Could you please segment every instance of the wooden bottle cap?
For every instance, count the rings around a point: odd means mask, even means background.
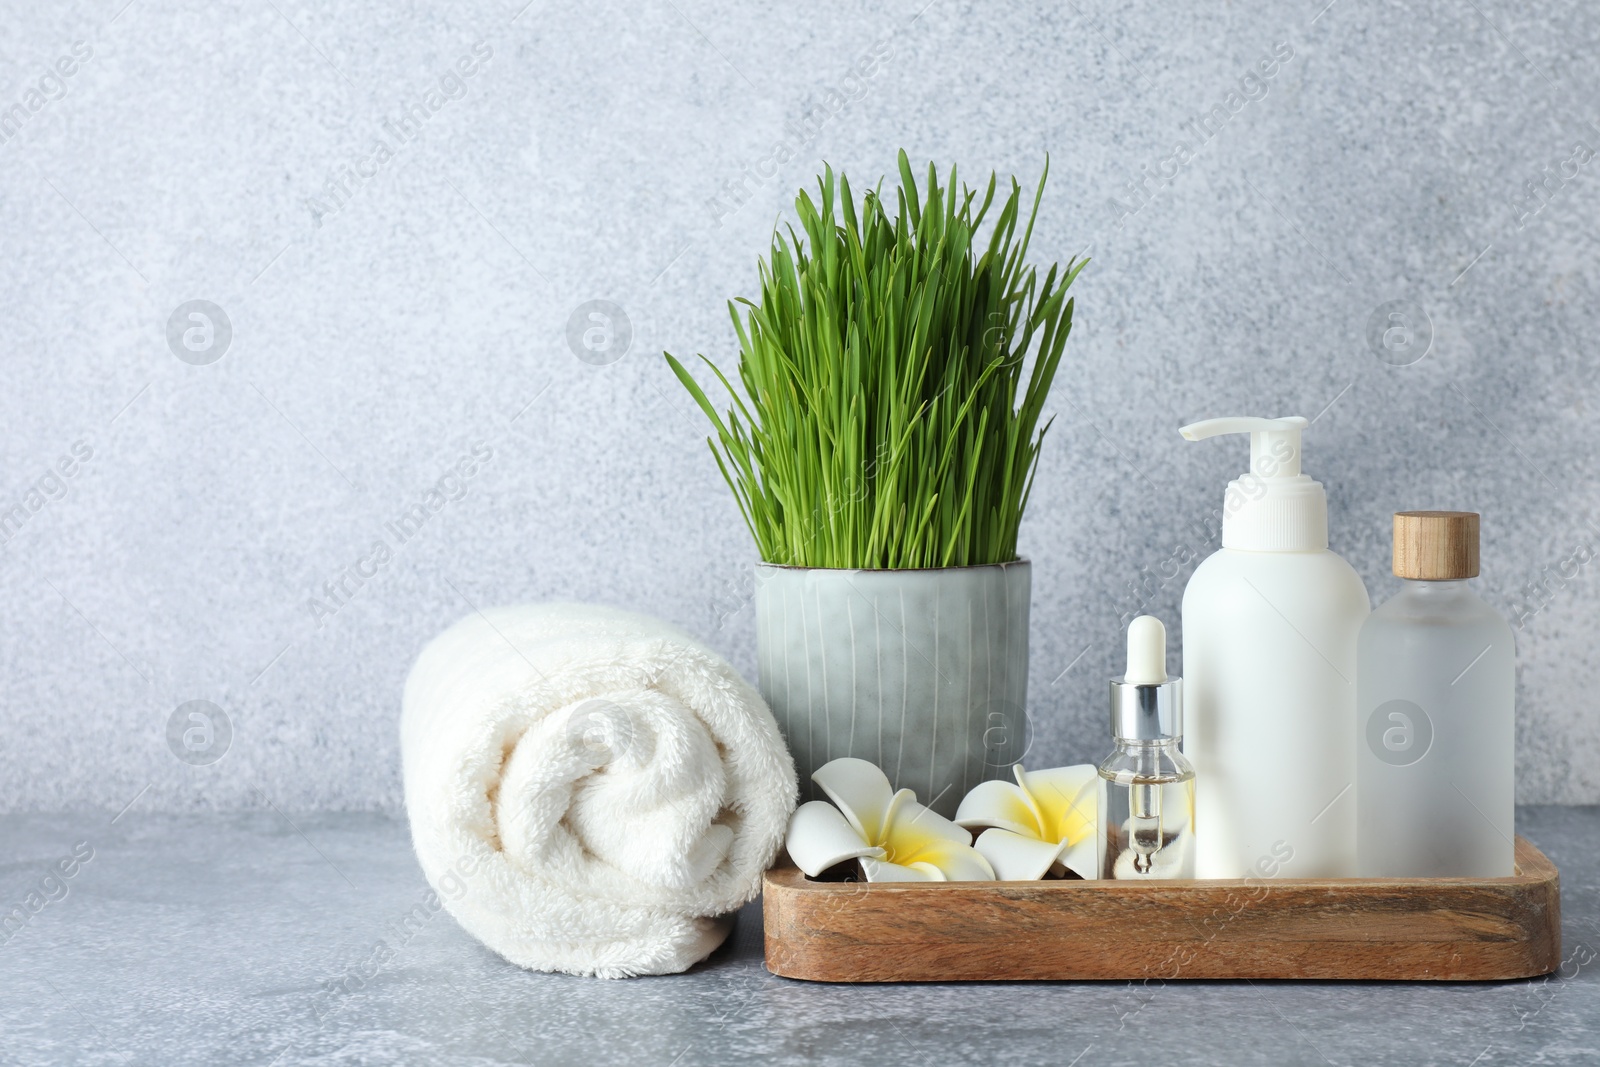
[[[1479,514],[1470,512],[1444,511],[1410,511],[1395,513],[1393,523],[1393,547],[1392,568],[1394,575],[1407,579],[1434,580],[1458,580],[1479,575]]]

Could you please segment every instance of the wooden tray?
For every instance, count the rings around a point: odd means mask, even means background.
[[[776,867],[764,875],[765,965],[775,974],[804,980],[846,982],[1021,980],[1238,979],[1359,979],[1455,981],[1525,978],[1554,971],[1560,963],[1559,872],[1535,846],[1518,836],[1515,876],[1496,879],[1117,881],[1063,881],[983,883],[856,883],[812,881],[791,866]]]

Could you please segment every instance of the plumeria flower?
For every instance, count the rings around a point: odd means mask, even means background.
[[[788,853],[798,867],[812,878],[842,861],[859,860],[868,882],[993,880],[995,874],[988,861],[972,847],[970,833],[918,802],[912,789],[893,790],[884,772],[866,760],[849,757],[832,760],[814,772],[812,778],[834,803],[818,800],[803,803],[790,818],[786,842]]]
[[[985,828],[976,841],[976,849],[989,861],[1001,881],[1042,879],[1057,864],[1087,879],[1097,878],[1097,816],[1099,804],[1098,771],[1089,764],[1026,772],[1019,763],[1013,767],[1016,782],[986,781],[971,790],[958,807],[955,823],[969,829]]]

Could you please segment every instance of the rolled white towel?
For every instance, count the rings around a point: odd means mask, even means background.
[[[659,620],[606,607],[552,604],[495,608],[464,618],[424,648],[406,683],[401,724],[405,795],[415,848],[425,874],[444,906],[469,933],[512,962],[531,969],[610,977],[680,972],[721,944],[731,924],[717,919],[754,898],[780,844],[797,796],[796,771],[772,716],[759,694],[715,652]]]

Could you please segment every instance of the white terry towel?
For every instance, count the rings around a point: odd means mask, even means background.
[[[597,606],[552,604],[494,608],[460,621],[425,647],[406,682],[401,724],[405,796],[417,857],[442,903],[467,931],[512,962],[531,969],[610,977],[680,972],[721,944],[731,924],[717,919],[754,898],[779,846],[798,794],[794,767],[772,715],[758,693],[715,653],[675,628],[645,616]]]

